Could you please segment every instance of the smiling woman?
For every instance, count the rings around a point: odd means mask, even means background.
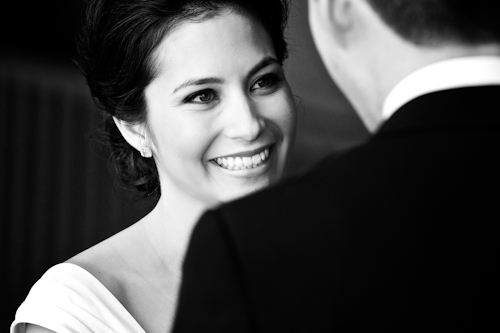
[[[248,195],[280,180],[295,137],[295,103],[282,68],[287,53],[283,35],[288,9],[286,0],[180,1],[168,0],[94,0],[89,2],[79,46],[80,64],[92,94],[104,111],[112,161],[123,183],[146,195],[161,190],[160,199],[152,212],[130,227],[61,264],[54,266],[35,284],[27,298],[18,310],[10,332],[79,331],[164,332],[169,329],[174,312],[181,273],[181,263],[192,228],[203,211],[224,202]]]
[[[158,74],[144,92],[148,107],[147,124],[144,128],[146,135],[140,134],[144,125],[118,122],[118,126],[130,144],[146,144],[151,147],[159,173],[163,198],[170,204],[178,200],[182,194],[206,207],[244,195],[267,186],[281,177],[294,134],[294,102],[271,39],[263,26],[250,16],[231,10],[224,10],[218,16],[202,22],[181,24],[160,44],[153,54],[155,70]],[[259,155],[267,150],[269,157],[262,159]]]

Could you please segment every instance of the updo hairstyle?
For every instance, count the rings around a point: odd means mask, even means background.
[[[147,110],[144,91],[156,76],[153,60],[153,52],[172,28],[182,22],[201,22],[216,16],[227,8],[252,17],[260,22],[271,38],[279,61],[283,63],[287,56],[287,44],[284,38],[284,31],[288,17],[289,5],[288,0],[90,0],[86,3],[81,31],[77,39],[78,62],[94,99],[104,115],[103,141],[109,149],[111,167],[126,187],[139,191],[143,197],[160,191],[158,172],[153,158],[145,158],[123,138],[111,116],[134,125],[147,121]]]

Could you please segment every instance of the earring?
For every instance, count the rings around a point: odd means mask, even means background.
[[[140,150],[140,152],[141,156],[145,158],[151,158],[152,156],[152,152],[150,148],[151,147],[146,146],[144,147]]]

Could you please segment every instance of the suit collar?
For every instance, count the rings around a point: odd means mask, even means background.
[[[494,86],[473,87],[453,89],[430,93],[416,98],[404,105],[386,121],[375,135],[375,138],[392,134],[396,132],[431,131],[450,131],[465,130],[469,131],[480,130],[493,130],[500,131],[500,85]]]
[[[417,97],[423,95],[434,92],[464,87],[468,87],[494,85],[500,85],[500,56],[468,56],[448,59],[436,62],[426,66],[414,72],[406,77],[393,88],[389,93],[384,102],[382,112],[382,119],[385,121],[397,110],[402,106]]]

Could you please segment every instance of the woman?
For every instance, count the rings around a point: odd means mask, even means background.
[[[225,1],[163,0],[92,0],[89,5],[79,46],[79,62],[92,93],[107,115],[107,127],[115,164],[123,181],[146,195],[161,190],[161,196],[155,208],[145,217],[130,227],[68,260],[51,268],[35,285],[17,313],[10,332],[167,332],[172,322],[181,274],[181,264],[192,228],[204,210],[259,190],[279,180],[294,139],[295,123],[295,103],[281,67],[287,53],[283,33],[287,15],[286,0],[229,0]]]

